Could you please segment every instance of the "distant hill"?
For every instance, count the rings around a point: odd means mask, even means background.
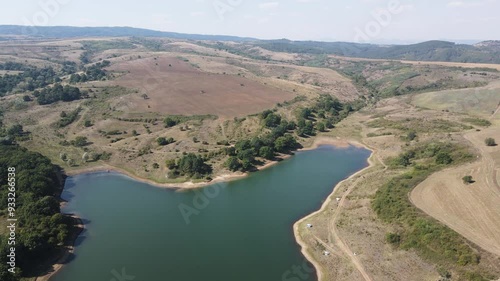
[[[343,56],[364,58],[383,59],[411,60],[416,61],[441,61],[452,62],[475,63],[500,63],[500,41],[486,41],[474,45],[456,44],[452,42],[440,41],[430,41],[417,44],[407,45],[382,45],[336,42],[293,41],[283,40],[260,41],[255,44],[265,49],[276,51],[317,54],[329,54]]]
[[[427,61],[438,61],[472,63],[493,63],[500,64],[500,41],[486,41],[471,45],[442,41],[431,41],[408,45],[385,45],[338,42],[292,41],[284,39],[278,40],[260,40],[253,38],[219,35],[184,34],[180,33],[157,31],[146,29],[127,27],[80,27],[58,26],[39,26],[35,28],[31,27],[12,25],[0,25],[0,35],[27,35],[45,38],[103,37],[160,37],[191,40],[205,40],[245,42],[272,51],[315,54],[329,54],[343,56],[364,58]]]
[[[95,37],[129,37],[133,36],[140,37],[162,37],[178,39],[201,40],[234,41],[240,42],[243,41],[252,41],[257,39],[251,38],[246,38],[234,36],[214,35],[186,34],[171,32],[166,32],[130,27],[81,27],[59,26],[42,26],[32,27],[13,25],[0,25],[0,35],[26,35],[38,37],[53,38]]]

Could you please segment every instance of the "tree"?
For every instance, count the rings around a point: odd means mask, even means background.
[[[178,121],[170,117],[168,117],[164,120],[165,126],[165,127],[169,128],[177,125],[178,123]]]
[[[485,144],[488,146],[495,146],[497,145],[495,139],[491,138],[487,138],[486,140],[485,138]]]
[[[84,123],[85,128],[86,127],[90,127],[93,126],[92,122],[89,120],[85,120]]]
[[[163,146],[167,145],[169,144],[166,138],[164,137],[160,137],[156,140],[158,144],[158,145]]]
[[[281,122],[281,118],[280,116],[273,113],[271,113],[264,119],[264,123],[266,127],[271,128],[278,126]]]
[[[29,102],[32,101],[31,97],[28,95],[24,95],[23,98],[24,103],[25,102]]]
[[[73,141],[73,145],[77,147],[82,147],[88,145],[87,137],[79,136]]]
[[[321,132],[325,132],[326,129],[324,128],[326,127],[324,123],[320,122],[316,125],[317,130]]]
[[[264,146],[260,148],[259,152],[259,156],[268,160],[270,160],[274,159],[274,152],[273,148],[272,148],[268,146]]]
[[[241,169],[242,167],[241,163],[240,162],[237,157],[233,156],[231,156],[226,160],[225,164],[225,168],[226,167],[231,171],[237,171]]]
[[[448,154],[450,153],[443,152],[441,152],[437,154],[436,159],[436,163],[442,165],[447,165],[452,163],[453,161],[452,157]]]
[[[298,114],[298,117],[302,119],[309,119],[312,115],[312,110],[309,108],[304,108],[300,110]]]
[[[247,159],[244,159],[242,162],[242,169],[243,171],[247,171],[251,170],[254,166],[253,166],[252,162]]]
[[[250,149],[243,150],[238,152],[237,155],[238,158],[243,161],[243,160],[247,160],[251,162],[255,161],[254,156],[254,151],[251,147]]]
[[[7,129],[7,134],[14,137],[23,135],[24,131],[23,130],[23,126],[19,124],[14,124],[16,125],[13,125]]]
[[[206,175],[211,173],[212,169],[209,165],[205,164],[205,163],[201,156],[193,154],[194,153],[189,153],[181,158],[177,166],[178,172],[182,175],[186,175],[191,177],[197,175]]]
[[[284,135],[284,136],[277,138],[274,144],[274,147],[277,152],[279,152],[283,153],[291,150],[297,147],[297,143],[295,139],[292,135],[288,134]]]
[[[412,160],[415,156],[416,155],[412,152],[405,152],[400,155],[393,160],[393,165],[396,166],[401,166],[406,167],[410,165],[411,165],[411,158]]]
[[[171,170],[175,169],[177,167],[176,164],[176,160],[174,159],[169,159],[167,160],[166,161],[166,167]]]
[[[236,152],[238,153],[244,150],[251,149],[252,147],[251,142],[248,140],[241,140],[243,141],[238,141],[235,145]]]
[[[258,155],[261,148],[264,144],[262,140],[258,137],[253,137],[251,141],[251,147],[253,148],[255,155]]]
[[[473,177],[469,175],[468,176],[464,176],[462,179],[465,185],[466,184],[470,184],[474,183]]]
[[[398,245],[401,241],[401,236],[399,234],[391,233],[387,233],[386,236],[386,240],[388,243]]]
[[[416,132],[414,131],[410,131],[407,135],[406,139],[409,141],[413,141],[417,136]]]

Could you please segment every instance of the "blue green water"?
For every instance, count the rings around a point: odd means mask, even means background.
[[[214,281],[238,281],[317,280],[316,274],[306,263],[295,240],[292,227],[295,221],[318,209],[337,183],[368,165],[369,151],[352,147],[344,149],[323,146],[315,150],[301,152],[277,165],[238,181],[214,185],[197,191],[179,191],[157,188],[116,173],[97,173],[68,177],[62,197],[69,202],[62,210],[66,213],[75,213],[84,220],[86,229],[78,239],[75,253],[67,264],[51,281],[193,281],[201,280]]]

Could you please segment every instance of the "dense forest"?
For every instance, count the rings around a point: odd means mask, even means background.
[[[9,187],[7,174],[9,167],[15,167],[16,199],[16,207],[15,214],[17,221],[15,246],[16,260],[16,274],[8,273],[7,256],[12,246],[7,244],[8,239],[6,234],[0,236],[0,280],[7,281],[20,280],[20,276],[30,276],[39,263],[45,260],[62,246],[68,236],[68,218],[61,214],[58,195],[62,187],[57,175],[57,168],[45,157],[40,154],[31,152],[16,145],[8,145],[0,144],[0,169],[2,173],[0,180],[0,219],[5,220],[8,214],[7,209]]]

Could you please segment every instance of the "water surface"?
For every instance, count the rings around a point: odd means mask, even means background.
[[[295,240],[292,227],[295,221],[318,209],[337,183],[366,166],[370,151],[352,147],[344,149],[323,146],[315,150],[302,152],[280,164],[236,182],[219,184],[196,191],[178,191],[157,188],[114,173],[97,173],[68,177],[62,197],[69,203],[62,209],[66,213],[77,213],[84,221],[87,227],[78,240],[75,253],[70,262],[50,281],[199,281],[244,281],[317,280],[316,273],[308,273],[304,270],[298,275],[292,272],[293,268],[304,264],[304,259]]]

